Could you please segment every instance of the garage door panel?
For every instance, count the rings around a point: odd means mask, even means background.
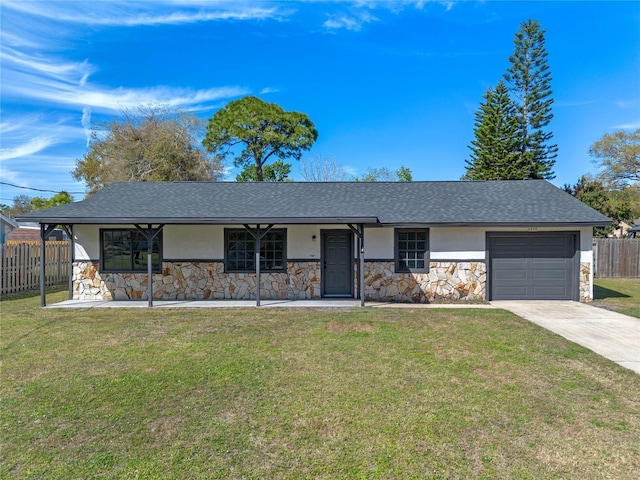
[[[515,280],[520,279],[524,280],[527,279],[528,273],[526,270],[499,270],[494,277],[494,281],[507,280]]]
[[[519,297],[527,295],[527,288],[524,286],[515,286],[511,285],[513,286],[508,286],[502,287],[500,291],[504,295],[512,297]]]
[[[529,259],[529,262],[535,265],[536,264],[540,264],[544,267],[545,264],[554,265],[562,264],[566,265],[569,261],[565,258],[559,258],[539,257],[537,258],[533,258]]]
[[[540,246],[532,247],[529,251],[529,258],[540,259],[565,259],[568,253],[566,249],[559,249],[551,248],[547,249]],[[519,252],[522,253],[522,250]]]
[[[531,237],[531,244],[535,246],[544,246],[545,248],[549,248],[558,247],[563,248],[566,244],[566,238],[558,236],[559,237],[537,237],[539,238]]]
[[[550,286],[546,287],[538,287],[533,289],[533,293],[534,299],[565,299],[569,292],[566,288],[560,287],[553,287]]]
[[[574,258],[576,245],[574,234],[567,233],[546,234],[498,235],[489,236],[488,244],[490,263],[491,298],[496,300],[501,299],[573,299],[577,273]]]
[[[567,280],[567,271],[563,269],[557,269],[553,270],[543,270],[533,271],[533,278],[539,280],[546,280],[550,281],[554,280],[565,281]]]

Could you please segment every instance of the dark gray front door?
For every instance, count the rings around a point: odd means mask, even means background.
[[[322,231],[322,274],[323,296],[342,296],[349,297],[353,296],[354,281],[353,280],[353,237],[351,231],[340,230]]]
[[[579,264],[576,234],[564,233],[498,234],[494,233],[488,235],[490,290],[490,300],[578,300],[578,272]]]

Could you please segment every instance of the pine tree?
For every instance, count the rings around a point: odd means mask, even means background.
[[[551,106],[553,102],[551,86],[551,74],[547,61],[544,35],[545,31],[541,30],[540,23],[531,19],[522,24],[514,39],[515,52],[510,58],[511,65],[504,77],[508,84],[515,100],[520,132],[520,154],[523,160],[529,164],[528,178],[537,179],[554,179],[553,167],[557,153],[557,145],[550,145],[553,134],[545,130],[553,117]]]
[[[470,160],[466,160],[467,165],[464,179],[475,180],[507,180],[528,178],[528,169],[525,162],[522,162],[518,149],[519,145],[518,137],[519,127],[514,105],[509,96],[509,92],[505,83],[501,80],[496,87],[487,89],[484,99],[475,115],[474,139],[469,146],[471,151]]]

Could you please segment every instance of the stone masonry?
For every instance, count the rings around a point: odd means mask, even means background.
[[[163,270],[161,274],[153,274],[153,299],[190,299],[194,300],[221,299],[255,299],[256,295],[255,273],[225,273],[223,262],[163,262]],[[136,300],[147,299],[147,273],[99,273],[99,262],[77,262],[74,264],[73,291],[74,299]],[[305,299],[320,298],[320,265],[318,261],[307,262],[287,262],[287,272],[265,272],[261,274],[261,299]]]
[[[476,301],[485,299],[486,271],[485,262],[430,262],[429,273],[394,273],[395,266],[393,262],[365,262],[365,298],[371,300],[410,303],[427,303],[457,301]]]
[[[485,300],[487,275],[485,262],[431,262],[429,273],[394,273],[394,262],[365,262],[364,283],[366,300],[412,303],[424,303]],[[255,273],[225,273],[223,262],[186,262],[163,262],[163,272],[153,275],[153,290],[155,299],[181,299],[200,300],[235,299],[255,299],[256,292]],[[80,261],[74,263],[73,276],[73,298],[77,300],[97,299],[108,300],[144,300],[147,296],[147,273],[100,273],[98,262]],[[261,276],[261,298],[266,299],[317,299],[321,297],[321,262],[315,261],[287,262],[287,272],[264,272]],[[591,264],[582,262],[580,266],[580,302],[592,302],[589,277]]]
[[[590,284],[590,270],[591,266],[590,263],[584,262],[580,262],[580,302],[589,303],[593,301]]]

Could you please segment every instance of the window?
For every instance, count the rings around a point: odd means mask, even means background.
[[[226,271],[255,271],[255,241],[252,235],[246,229],[227,229],[225,232],[225,244],[226,266]],[[261,239],[260,252],[260,269],[266,271],[284,271],[286,266],[286,240],[286,229],[272,229]]]
[[[427,272],[429,259],[428,250],[428,229],[395,229],[395,260],[397,272]]]
[[[102,229],[101,234],[101,270],[107,272],[147,272],[147,240],[140,232],[134,229]],[[154,238],[153,243],[152,263],[153,271],[157,273],[161,271],[161,241],[162,231]]]

